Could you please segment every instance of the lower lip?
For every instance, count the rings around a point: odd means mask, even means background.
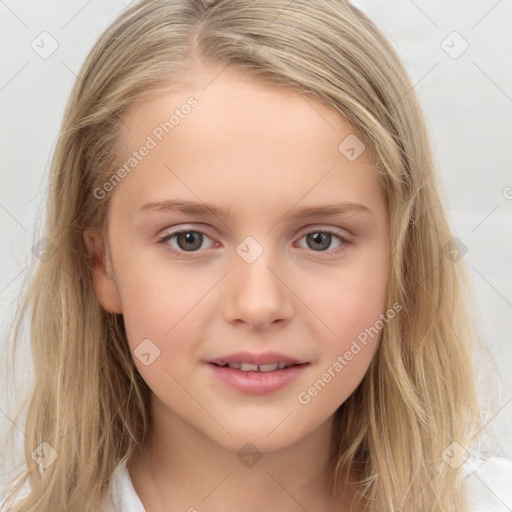
[[[243,393],[254,395],[263,395],[277,391],[283,388],[291,383],[299,377],[309,363],[291,366],[291,367],[270,372],[251,371],[247,372],[227,367],[221,367],[211,363],[206,363],[212,370],[215,376],[229,386]]]

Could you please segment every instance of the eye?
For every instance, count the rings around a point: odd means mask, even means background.
[[[198,252],[202,247],[205,237],[210,238],[206,232],[198,229],[192,229],[188,227],[182,227],[166,234],[162,237],[158,239],[158,243],[165,245],[165,248],[176,254],[186,257],[190,256],[188,253]],[[173,245],[169,242],[175,242],[176,245]]]
[[[200,229],[193,229],[190,227],[185,226],[167,233],[158,239],[158,243],[164,245],[165,249],[175,254],[185,258],[192,257],[194,253],[201,252],[205,238],[212,240],[208,233]],[[299,240],[306,239],[306,249],[310,249],[314,252],[326,253],[330,256],[334,256],[348,248],[351,242],[347,237],[343,235],[335,228],[322,228],[324,229],[311,230],[303,234]],[[338,241],[338,245],[332,248],[332,243]],[[209,246],[214,246],[214,243]]]
[[[306,247],[316,252],[327,252],[336,254],[345,249],[351,242],[334,228],[325,228],[307,232],[301,236],[300,241],[304,238],[306,239]],[[338,239],[338,244],[333,250],[329,250],[333,243]]]

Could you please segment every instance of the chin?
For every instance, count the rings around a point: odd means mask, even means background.
[[[227,428],[233,437],[226,435],[219,438],[216,436],[213,440],[226,449],[237,453],[241,451],[246,452],[257,452],[265,453],[274,452],[288,448],[300,440],[302,436],[296,428],[283,429],[281,432],[276,432],[282,427],[279,427],[273,432],[269,434],[268,428],[262,429],[257,429],[252,426],[248,426],[242,429]]]

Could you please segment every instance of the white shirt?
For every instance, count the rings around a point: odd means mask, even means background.
[[[462,466],[464,477],[464,488],[468,498],[470,508],[466,512],[512,512],[512,459],[501,457],[469,457]],[[126,464],[120,464],[114,471],[109,488],[109,494],[101,509],[105,512],[146,512],[134,489]]]

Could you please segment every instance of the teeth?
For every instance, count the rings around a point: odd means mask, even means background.
[[[258,365],[259,367],[259,371],[264,372],[269,372],[274,371],[278,369],[278,363],[273,363],[269,364]]]
[[[245,363],[241,363],[241,365],[240,369],[243,371],[258,371],[258,365],[256,364]]]
[[[278,362],[266,364],[256,365],[258,364],[245,363],[234,362],[230,363],[219,364],[219,366],[224,367],[228,367],[232,369],[237,369],[243,371],[253,371],[270,372],[286,368],[293,366],[293,364],[285,363],[278,363]]]

